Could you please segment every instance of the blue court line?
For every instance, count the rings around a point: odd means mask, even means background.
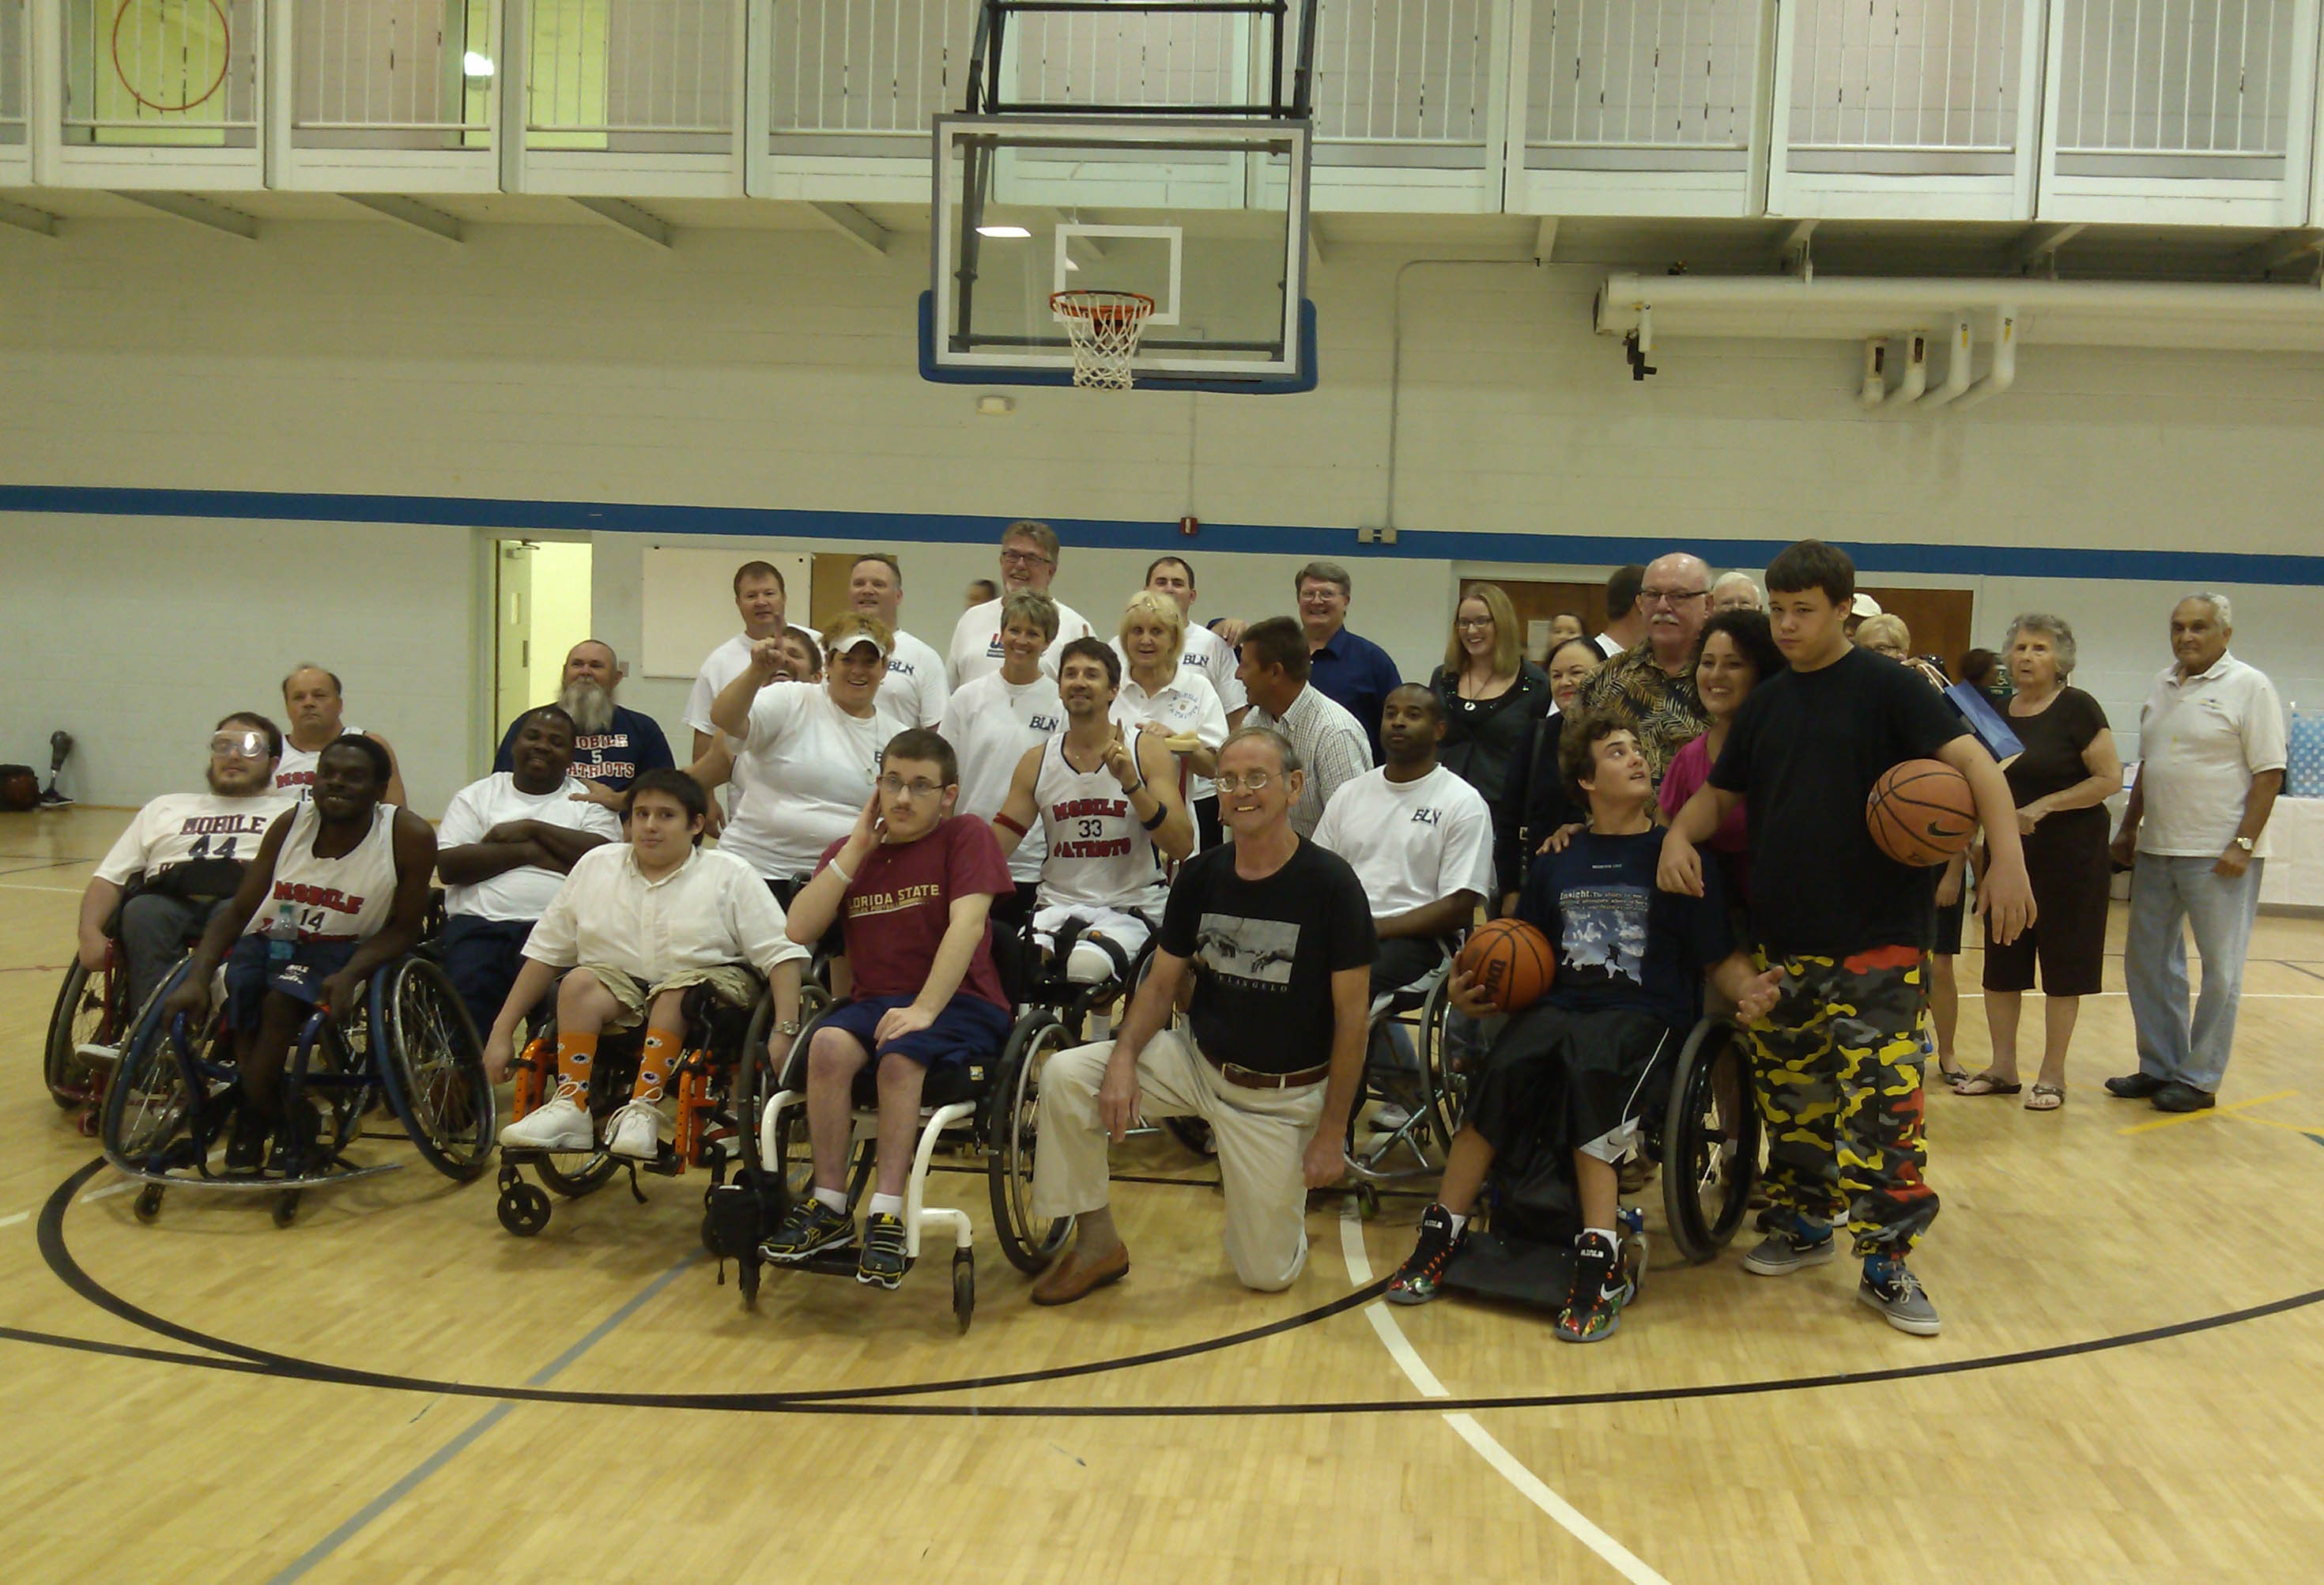
[[[994,544],[1010,517],[986,514],[910,513],[408,495],[14,485],[0,485],[0,512],[423,525],[515,531],[612,531],[671,538],[714,535],[777,539],[815,538],[873,542]],[[1394,546],[1359,544],[1353,525],[1336,527],[1204,522],[1202,537],[1189,543],[1176,521],[1049,518],[1068,546],[1147,551],[1267,553],[1344,560],[1416,559],[1594,566],[1644,560],[1672,550],[1692,551],[1717,565],[1763,566],[1790,541],[1652,535],[1530,533],[1406,528]],[[2089,549],[1966,543],[1838,541],[1863,573],[2324,586],[2324,556],[2209,550]]]
[[[505,1401],[493,1408],[420,1463],[268,1581],[268,1585],[286,1585],[298,1580],[480,1439],[518,1405]],[[690,1256],[660,1276],[528,1380],[527,1386],[544,1387],[702,1259],[699,1256]]]

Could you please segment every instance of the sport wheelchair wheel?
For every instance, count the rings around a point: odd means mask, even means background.
[[[494,1097],[483,1066],[481,1047],[462,1002],[441,968],[431,961],[413,955],[374,982],[374,1029],[384,1031],[373,1054],[388,1101],[421,1155],[436,1170],[456,1182],[466,1182],[485,1170],[497,1141]]]
[[[113,971],[91,974],[76,957],[69,964],[49,1021],[44,1055],[44,1079],[52,1100],[60,1109],[69,1110],[91,1099],[96,1077],[88,1064],[78,1055],[80,1045],[101,1039],[112,1019],[107,1000],[113,990]]]
[[[180,1059],[161,1002],[183,979],[184,964],[173,972],[136,1023],[106,1093],[100,1127],[101,1146],[114,1164],[139,1170],[176,1138],[194,1104],[192,1082]]]
[[[1072,1043],[1068,1029],[1053,1016],[1038,1016],[1015,1030],[995,1072],[988,1101],[989,1187],[995,1230],[1004,1256],[1019,1269],[1030,1275],[1044,1270],[1069,1235],[1074,1222],[1068,1217],[1037,1225],[1030,1211],[1038,1115],[1038,1076],[1048,1060]]]
[[[1747,1048],[1736,1032],[1723,1022],[1705,1020],[1691,1032],[1679,1055],[1662,1131],[1663,1173],[1666,1217],[1674,1245],[1690,1263],[1708,1262],[1731,1239],[1745,1218],[1761,1164],[1762,1130]]]

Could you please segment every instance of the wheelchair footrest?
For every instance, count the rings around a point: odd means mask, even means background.
[[[765,1262],[766,1269],[773,1271],[803,1271],[825,1276],[854,1277],[858,1273],[860,1251],[858,1247],[851,1246],[846,1249],[821,1251],[798,1262]],[[908,1273],[918,1261],[908,1258],[905,1267]]]

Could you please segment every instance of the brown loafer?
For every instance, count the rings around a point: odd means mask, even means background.
[[[1037,1279],[1030,1291],[1031,1303],[1041,1305],[1059,1305],[1075,1302],[1097,1288],[1120,1280],[1130,1268],[1126,1245],[1118,1244],[1111,1255],[1093,1264],[1084,1261],[1077,1249],[1062,1255]]]

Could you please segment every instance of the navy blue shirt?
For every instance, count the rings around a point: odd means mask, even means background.
[[[604,733],[576,734],[570,773],[616,793],[623,793],[641,773],[651,769],[674,768],[674,759],[660,726],[649,715],[616,705],[612,723]],[[492,768],[494,772],[513,771],[513,742],[523,717],[520,716],[505,732]]]
[[[1655,878],[1665,832],[1658,826],[1642,834],[1611,836],[1579,832],[1563,853],[1536,859],[1519,901],[1517,916],[1543,931],[1554,948],[1557,969],[1545,1000],[1567,1011],[1631,1009],[1646,1012],[1676,1029],[1689,1027],[1699,1017],[1704,972],[1735,950],[1717,867],[1705,864],[1702,898],[1659,890]]]
[[[1309,681],[1315,688],[1347,709],[1364,728],[1375,765],[1381,763],[1380,726],[1385,697],[1403,682],[1394,661],[1381,647],[1343,628],[1325,645],[1311,651]]]

